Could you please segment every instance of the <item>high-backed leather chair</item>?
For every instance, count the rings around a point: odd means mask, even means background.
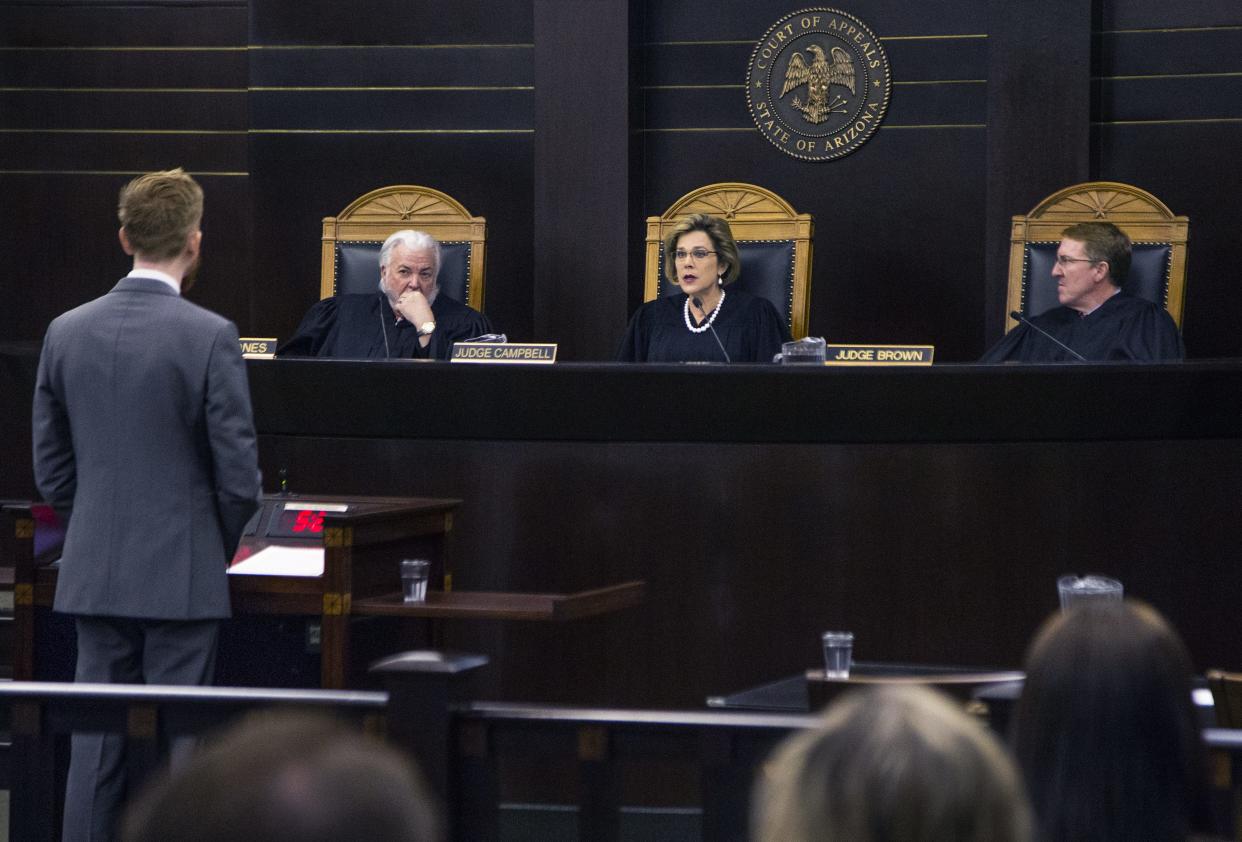
[[[410,229],[425,231],[441,242],[443,258],[437,285],[448,296],[479,311],[483,311],[486,223],[482,217],[473,216],[458,202],[446,194],[431,188],[413,185],[394,185],[373,190],[354,200],[338,216],[323,218],[320,298],[326,298],[336,294],[363,293],[377,290],[379,276],[378,257],[383,241],[396,230]]]
[[[663,240],[666,234],[686,217],[696,213],[705,213],[722,218],[729,223],[741,257],[741,275],[733,284],[751,294],[771,301],[795,339],[806,335],[810,298],[810,278],[812,251],[813,222],[811,214],[799,214],[783,198],[764,188],[747,183],[716,183],[699,188],[678,199],[664,214],[647,218],[645,283],[644,300],[649,301],[678,291],[664,276]]]
[[[1090,221],[1110,221],[1132,238],[1132,264],[1124,286],[1128,293],[1164,305],[1180,330],[1184,303],[1188,217],[1176,215],[1156,197],[1140,188],[1117,182],[1088,182],[1065,188],[1042,200],[1030,213],[1012,217],[1010,264],[1006,313],[1017,310],[1030,317],[1058,306],[1056,285],[1050,276],[1063,230],[1073,224]],[[1014,328],[1017,322],[1007,317],[1006,330]]]

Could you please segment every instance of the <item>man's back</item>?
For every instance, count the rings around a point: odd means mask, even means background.
[[[36,475],[42,492],[57,509],[72,509],[55,602],[56,609],[67,613],[169,619],[197,619],[229,615],[225,566],[259,492],[248,390],[233,324],[185,300],[161,280],[126,278],[110,293],[58,317],[48,329],[41,361],[36,416]]]

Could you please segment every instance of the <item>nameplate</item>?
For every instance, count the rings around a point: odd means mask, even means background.
[[[450,361],[454,363],[507,363],[550,364],[555,362],[557,351],[557,343],[478,343],[458,342],[453,344]]]
[[[276,338],[262,338],[240,337],[240,346],[243,357],[249,358],[268,359],[273,358],[278,344]]]
[[[904,365],[932,365],[935,346],[901,345],[859,345],[827,344],[825,365],[856,365],[879,366]]]

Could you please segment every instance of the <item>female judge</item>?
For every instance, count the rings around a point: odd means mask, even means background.
[[[738,251],[727,222],[706,214],[695,214],[676,226],[664,240],[665,272],[669,281],[680,286],[681,293],[664,296],[642,305],[633,315],[617,355],[618,362],[770,362],[789,336],[773,304],[730,285],[742,273]]]

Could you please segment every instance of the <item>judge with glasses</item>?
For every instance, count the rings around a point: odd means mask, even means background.
[[[1014,362],[1034,363],[1119,361],[1142,362],[1181,360],[1185,352],[1175,322],[1162,306],[1126,293],[1124,285],[1131,263],[1132,247],[1129,237],[1110,222],[1083,222],[1064,229],[1051,275],[1060,305],[1021,323],[983,356],[981,363]]]
[[[634,313],[617,354],[618,362],[771,362],[789,336],[776,310],[768,300],[754,297],[732,285],[742,272],[738,250],[727,222],[706,214],[694,214],[670,231],[664,242],[664,268],[667,279],[678,286],[681,292],[645,303]]]

